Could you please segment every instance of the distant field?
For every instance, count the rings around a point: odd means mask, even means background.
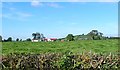
[[[64,42],[3,42],[2,45],[2,54],[5,55],[9,54],[10,53],[33,53],[37,54],[42,53],[63,53],[67,51],[70,51],[74,53],[80,53],[86,51],[90,52],[88,51],[90,51],[98,53],[117,53],[118,49],[118,40],[80,40],[82,41],[78,41]]]

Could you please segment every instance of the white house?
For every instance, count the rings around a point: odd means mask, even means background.
[[[57,40],[57,38],[46,38],[43,40],[47,42],[48,41],[52,41],[52,42]],[[32,42],[38,42],[42,40],[36,39],[32,39]]]
[[[32,39],[32,42],[39,42],[39,40],[37,39]]]

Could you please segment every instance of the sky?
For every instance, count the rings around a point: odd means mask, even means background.
[[[117,36],[118,34],[118,3],[116,2],[40,2],[35,1],[31,2],[3,2],[2,5],[2,37],[5,39],[9,38],[7,37],[11,37],[14,39],[18,38],[23,39],[32,38],[32,33],[36,32],[43,33],[46,38],[62,38],[67,36],[67,34],[79,35],[84,33],[85,34],[89,33],[92,30],[98,30],[98,31],[103,33],[105,37],[106,36]]]

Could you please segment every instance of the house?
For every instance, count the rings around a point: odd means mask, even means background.
[[[52,42],[57,40],[57,38],[45,38],[44,40],[45,42],[52,41]],[[32,39],[32,42],[38,42],[42,40],[36,39]]]
[[[58,39],[54,38],[50,38],[51,41],[56,41]]]
[[[39,42],[39,40],[37,39],[32,39],[32,42]]]
[[[52,41],[52,42],[57,40],[57,38],[45,38],[46,43],[48,41]]]

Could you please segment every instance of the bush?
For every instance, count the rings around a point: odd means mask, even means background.
[[[88,53],[78,54],[73,54],[72,52],[68,51],[66,53],[62,54],[55,53],[41,54],[24,54],[26,53],[16,54],[18,53],[11,54],[7,56],[2,58],[2,68],[5,69],[11,69],[15,70],[13,69],[28,70],[32,69],[35,70],[42,70],[40,69],[45,70],[69,70],[88,69],[116,69],[120,68],[119,64],[118,66],[119,57],[116,55],[111,54],[107,55],[98,54],[94,53],[95,54],[91,53],[87,52]]]

